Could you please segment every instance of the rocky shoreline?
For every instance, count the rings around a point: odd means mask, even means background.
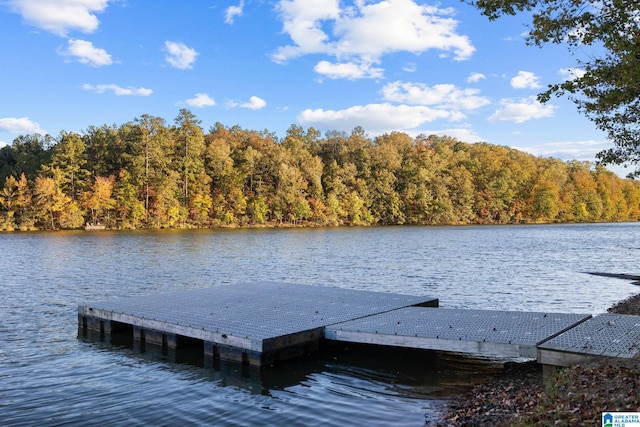
[[[488,382],[477,386],[460,397],[449,402],[441,420],[435,426],[527,426],[531,425],[546,426],[601,425],[601,413],[605,411],[640,412],[640,367],[636,360],[605,360],[591,364],[575,366],[561,370],[550,378],[543,380],[541,367],[534,361],[523,363],[506,363],[501,374]],[[636,295],[614,305],[608,311],[612,313],[640,315],[640,295]]]

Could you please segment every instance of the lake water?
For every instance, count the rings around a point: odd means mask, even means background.
[[[640,257],[640,223],[610,224],[478,227],[406,227],[135,232],[77,232],[0,234],[0,426],[57,425],[119,425],[324,426],[418,426],[436,418],[445,401],[500,369],[496,362],[440,353],[375,350],[358,347],[339,347],[273,369],[247,375],[232,368],[217,370],[186,363],[171,363],[155,355],[85,341],[77,338],[77,305],[84,302],[265,280],[433,296],[439,298],[442,307],[593,313],[604,312],[612,304],[640,291],[626,280],[589,275],[585,272],[638,273],[637,261]]]

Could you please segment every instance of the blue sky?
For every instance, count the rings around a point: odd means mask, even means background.
[[[454,1],[388,0],[191,0],[187,1],[115,0],[0,0],[0,59],[3,65],[0,83],[0,145],[11,143],[17,135],[38,132],[57,136],[61,130],[81,132],[90,126],[120,125],[144,114],[163,117],[170,125],[181,108],[187,108],[201,120],[205,132],[218,121],[228,127],[236,125],[253,130],[268,130],[283,138],[290,125],[348,132],[361,125],[370,137],[394,131],[452,136],[467,142],[483,141],[517,148],[540,156],[593,161],[595,153],[610,146],[602,133],[567,100],[558,98],[543,106],[534,97],[550,83],[560,82],[580,72],[576,58],[561,46],[531,47],[525,44],[527,16],[510,17],[491,22],[465,3]]]

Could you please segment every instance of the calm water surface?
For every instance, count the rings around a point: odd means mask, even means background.
[[[246,281],[269,280],[439,297],[442,307],[598,313],[639,290],[627,281],[585,274],[589,271],[636,274],[640,250],[640,224],[618,224],[482,227],[414,227],[156,232],[84,232],[0,234],[0,425],[195,425],[252,426],[263,425],[316,426],[418,426],[437,418],[443,402],[500,368],[495,362],[427,352],[375,351],[359,348],[338,348],[261,373],[242,374],[232,367],[216,370],[183,363],[170,363],[157,356],[77,339],[77,304],[90,301],[224,285]]]

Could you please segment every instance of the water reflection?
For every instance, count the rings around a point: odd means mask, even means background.
[[[361,397],[384,399],[406,398],[424,400],[446,399],[483,381],[501,370],[504,360],[467,356],[453,353],[362,344],[324,342],[318,352],[300,358],[288,360],[264,369],[255,368],[237,363],[217,360],[211,366],[205,363],[201,344],[181,348],[169,354],[159,346],[147,345],[144,349],[136,348],[129,334],[115,334],[108,336],[89,331],[85,334],[79,328],[79,340],[97,349],[116,352],[132,360],[132,364],[143,362],[160,365],[166,370],[189,371],[192,375],[192,379],[212,382],[219,386],[240,389],[250,394],[275,397],[282,396],[279,392],[292,390],[322,384],[324,389],[336,391],[341,394],[352,394]]]

